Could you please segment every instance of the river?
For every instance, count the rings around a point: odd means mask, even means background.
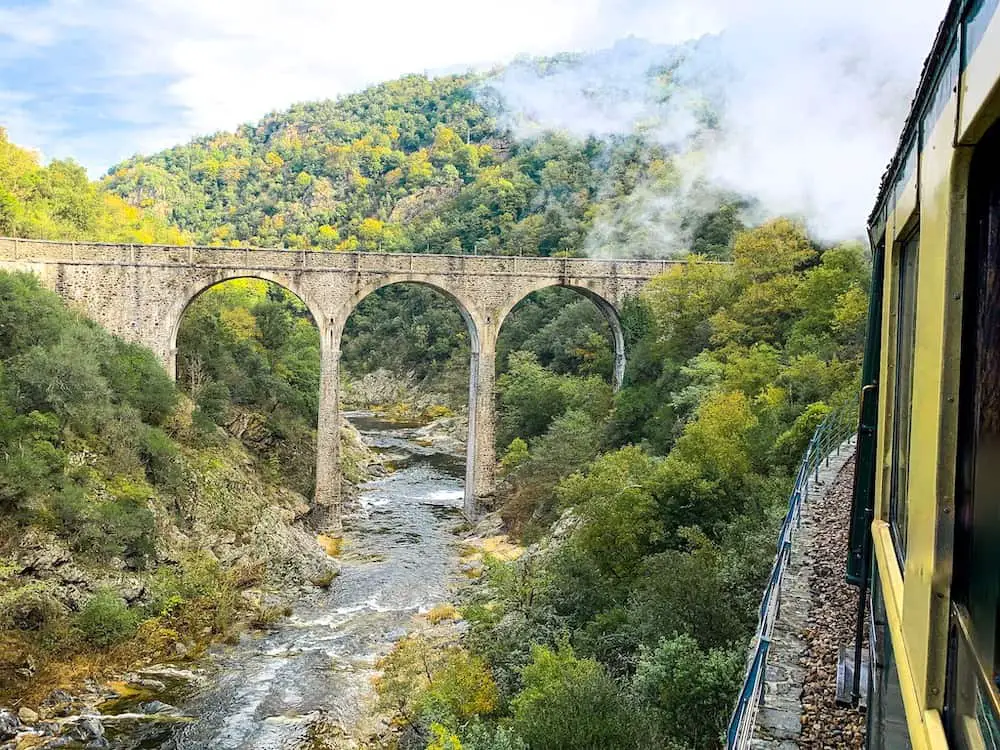
[[[329,589],[294,605],[293,614],[280,622],[272,632],[243,638],[238,645],[215,647],[199,671],[205,678],[201,686],[176,694],[178,707],[190,721],[132,727],[118,736],[108,733],[115,749],[161,748],[170,750],[243,748],[264,750],[308,747],[310,733],[320,721],[352,729],[367,712],[375,660],[413,625],[415,615],[447,599],[458,568],[455,527],[462,518],[464,459],[420,446],[414,440],[414,430],[379,420],[366,413],[347,415],[369,446],[383,454],[396,471],[361,486],[359,508],[344,519],[344,550],[341,573]]]

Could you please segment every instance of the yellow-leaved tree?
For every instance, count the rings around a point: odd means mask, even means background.
[[[55,160],[46,166],[41,165],[37,154],[9,142],[5,129],[0,128],[0,234],[41,239],[120,242],[125,243],[185,244],[191,241],[187,235],[153,214],[132,206],[120,198],[105,191],[100,184],[89,181],[85,169],[72,161]]]

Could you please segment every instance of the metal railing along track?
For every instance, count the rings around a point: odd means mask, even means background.
[[[845,442],[855,431],[855,416],[853,412],[833,412],[816,429],[803,456],[788,503],[788,509],[779,532],[776,556],[760,606],[758,625],[748,657],[746,676],[726,734],[726,750],[744,750],[749,747],[753,735],[765,681],[768,655],[775,620],[777,616],[781,585],[790,557],[794,529],[799,526],[802,503],[807,499],[810,486],[818,480],[820,468],[825,464],[828,468],[831,455],[839,453]]]

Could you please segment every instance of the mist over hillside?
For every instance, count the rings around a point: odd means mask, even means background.
[[[909,3],[904,13],[898,3],[881,3],[874,8],[852,1],[834,4],[755,3],[741,11],[728,6],[729,23],[721,33],[699,35],[678,44],[657,44],[630,37],[598,52],[537,62],[517,61],[483,85],[488,96],[503,105],[497,119],[521,138],[556,129],[582,138],[633,134],[665,148],[680,167],[680,184],[669,193],[650,185],[636,191],[626,210],[613,215],[611,224],[642,217],[682,242],[686,239],[670,209],[696,202],[695,209],[707,213],[718,206],[691,188],[702,183],[752,199],[754,207],[744,215],[751,224],[776,215],[799,216],[819,240],[831,242],[860,236],[883,169],[893,151],[930,41],[928,33],[941,11],[937,2]],[[671,14],[690,3],[677,2],[657,17],[668,25]],[[596,252],[608,230],[599,226],[590,249]]]

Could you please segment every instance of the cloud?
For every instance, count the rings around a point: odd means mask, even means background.
[[[804,218],[815,235],[829,241],[860,236],[881,174],[894,149],[925,56],[946,5],[945,0],[840,0],[836,3],[771,0],[694,0],[609,2],[602,10],[605,36],[637,34],[659,43],[622,42],[577,64],[539,75],[531,66],[514,66],[497,79],[494,88],[512,109],[511,125],[523,136],[547,129],[564,130],[580,135],[643,132],[674,152],[698,154],[687,162],[688,177],[673,203],[689,198],[691,184],[698,177],[718,188],[754,197],[765,215],[790,214]],[[645,248],[658,231],[670,244],[683,241],[678,225],[682,214],[662,191],[637,191],[633,206],[619,206],[608,220],[618,222],[624,214],[636,228],[636,245]],[[722,116],[719,129],[709,138],[690,139],[700,131],[697,115],[703,98]],[[670,68],[674,93],[664,102],[649,72],[660,67]],[[614,232],[599,226],[593,239],[599,243]]]
[[[835,238],[860,227],[880,172],[892,150],[903,114],[946,0],[510,0],[502,6],[443,0],[349,3],[342,0],[39,0],[14,2],[0,9],[0,116],[12,139],[55,157],[76,157],[96,176],[118,160],[252,120],[298,101],[331,97],[407,73],[487,67],[520,56],[610,48],[575,78],[539,78],[515,67],[505,89],[527,126],[607,133],[654,127],[659,141],[681,145],[697,126],[689,103],[674,99],[670,118],[650,105],[643,75],[676,44],[699,48],[678,71],[725,105],[725,137],[712,145],[701,169],[720,186],[757,195],[770,210],[807,215],[818,234]],[[630,36],[646,38],[660,47],[626,40]]]

